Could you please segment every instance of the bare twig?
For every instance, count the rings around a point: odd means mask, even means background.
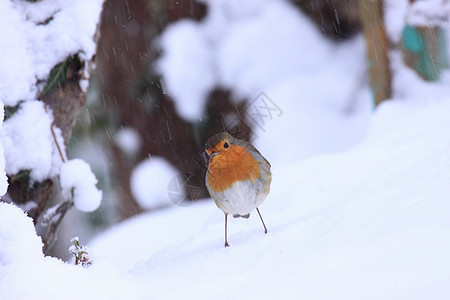
[[[46,234],[43,238],[44,248],[43,247],[44,253],[52,246],[55,241],[55,235],[59,225],[67,212],[74,206],[72,199],[65,201],[60,203],[48,209],[47,210],[43,219],[42,225],[47,226]]]
[[[64,164],[66,161],[65,157],[59,144],[58,140],[54,131],[54,124],[51,125],[51,130],[52,136],[54,140],[55,144],[57,148],[61,159]]]

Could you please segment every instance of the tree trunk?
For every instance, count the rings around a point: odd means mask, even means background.
[[[352,37],[360,31],[361,27],[358,8],[358,0],[305,0],[299,1],[291,0],[292,4],[301,8],[304,13],[308,15],[326,37],[337,40],[344,40]]]
[[[367,63],[369,70],[370,82],[374,99],[375,105],[379,104],[383,101],[391,97],[391,73],[388,53],[389,45],[383,23],[383,11],[382,0],[360,0],[360,12],[364,35],[365,35],[367,50]]]

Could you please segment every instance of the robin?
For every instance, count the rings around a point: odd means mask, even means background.
[[[271,177],[270,164],[253,145],[243,140],[238,139],[225,132],[212,136],[207,142],[205,146],[205,151],[209,157],[208,169],[206,175],[206,185],[210,195],[216,204],[225,213],[225,247],[229,246],[227,239],[227,220],[228,214],[232,214],[235,218],[239,217],[248,218],[252,210],[256,208],[263,225],[266,234],[267,230],[258,207],[262,204],[268,194],[270,189]]]

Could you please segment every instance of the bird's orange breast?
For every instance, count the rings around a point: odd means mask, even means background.
[[[212,157],[209,162],[207,177],[209,188],[217,192],[221,192],[232,186],[235,182],[248,180],[250,181],[254,181],[260,177],[261,175],[258,163],[252,155],[244,147],[237,145],[231,145],[230,148]]]

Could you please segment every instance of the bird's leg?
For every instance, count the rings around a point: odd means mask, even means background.
[[[227,241],[227,217],[228,215],[229,214],[225,213],[225,245],[223,246],[228,247],[230,246]]]
[[[258,208],[256,208],[257,211],[261,220],[265,230],[265,234],[267,234],[267,232],[268,232],[262,217]]]

